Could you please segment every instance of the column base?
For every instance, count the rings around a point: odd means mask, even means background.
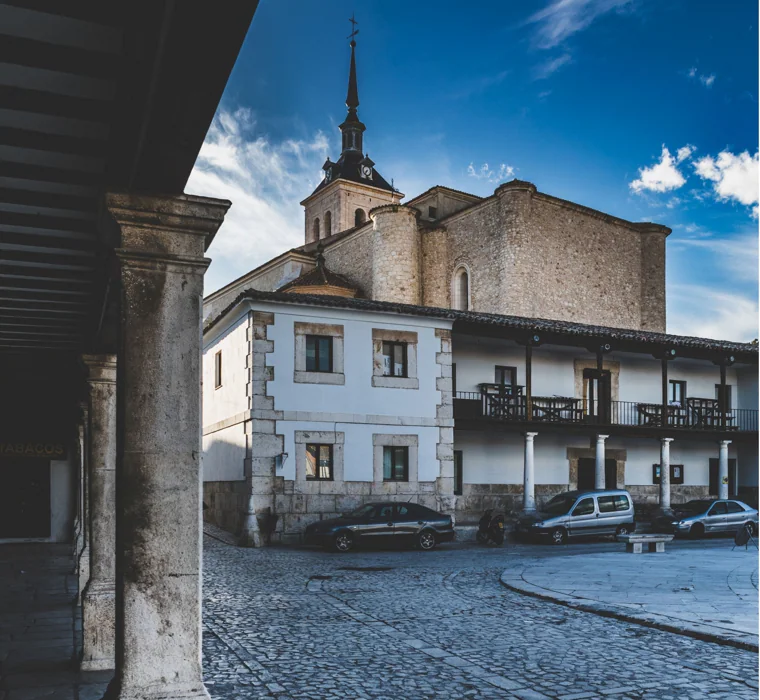
[[[199,684],[175,684],[163,686],[159,688],[153,687],[124,687],[118,679],[114,678],[110,683],[102,700],[210,700],[211,696],[201,681]]]
[[[110,670],[115,668],[115,582],[97,582],[90,580],[82,596],[83,651],[80,667],[80,671],[91,671]]]
[[[244,517],[241,533],[238,542],[238,546],[250,548],[260,548],[268,545],[268,541],[260,530],[257,518],[255,514],[247,513]]]

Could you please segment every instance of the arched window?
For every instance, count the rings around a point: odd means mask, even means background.
[[[332,234],[331,227],[331,212],[327,211],[324,215],[324,237],[328,237]]]
[[[460,267],[455,271],[452,283],[452,308],[459,310],[469,310],[470,306],[470,283],[468,271],[465,267]]]
[[[363,209],[357,208],[355,211],[355,226],[360,226],[366,222],[366,215]]]
[[[320,236],[320,221],[318,217],[314,219],[313,226],[313,240],[319,240]]]

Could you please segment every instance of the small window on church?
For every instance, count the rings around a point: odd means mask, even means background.
[[[359,226],[365,223],[366,219],[366,214],[361,208],[357,208],[355,212],[355,226]]]
[[[324,237],[328,237],[332,234],[331,227],[332,229],[331,222],[331,212],[327,211],[324,216]]]
[[[435,207],[430,206],[428,209],[428,217],[432,219],[436,219],[437,217],[437,208]]]
[[[320,221],[318,217],[314,219],[313,228],[313,239],[315,240],[319,240],[320,236]]]
[[[452,305],[454,309],[461,310],[469,310],[470,306],[469,291],[469,276],[467,270],[462,267],[455,271],[452,288]]]

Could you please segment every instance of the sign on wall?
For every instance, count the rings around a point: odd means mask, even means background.
[[[12,441],[0,440],[0,457],[29,458],[37,458],[57,460],[65,459],[67,455],[66,445],[61,442],[17,441]]]

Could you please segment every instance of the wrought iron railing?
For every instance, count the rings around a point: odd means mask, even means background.
[[[710,399],[687,399],[684,405],[668,405],[664,422],[662,404],[641,402],[616,401],[602,402],[571,397],[551,396],[534,396],[531,400],[531,421],[538,422],[632,426],[654,428],[668,427],[690,430],[750,432],[758,430],[758,411],[754,409],[733,409],[722,412],[717,401]],[[527,421],[527,400],[525,396],[480,391],[482,392],[455,392],[455,418],[480,418],[509,421]]]

